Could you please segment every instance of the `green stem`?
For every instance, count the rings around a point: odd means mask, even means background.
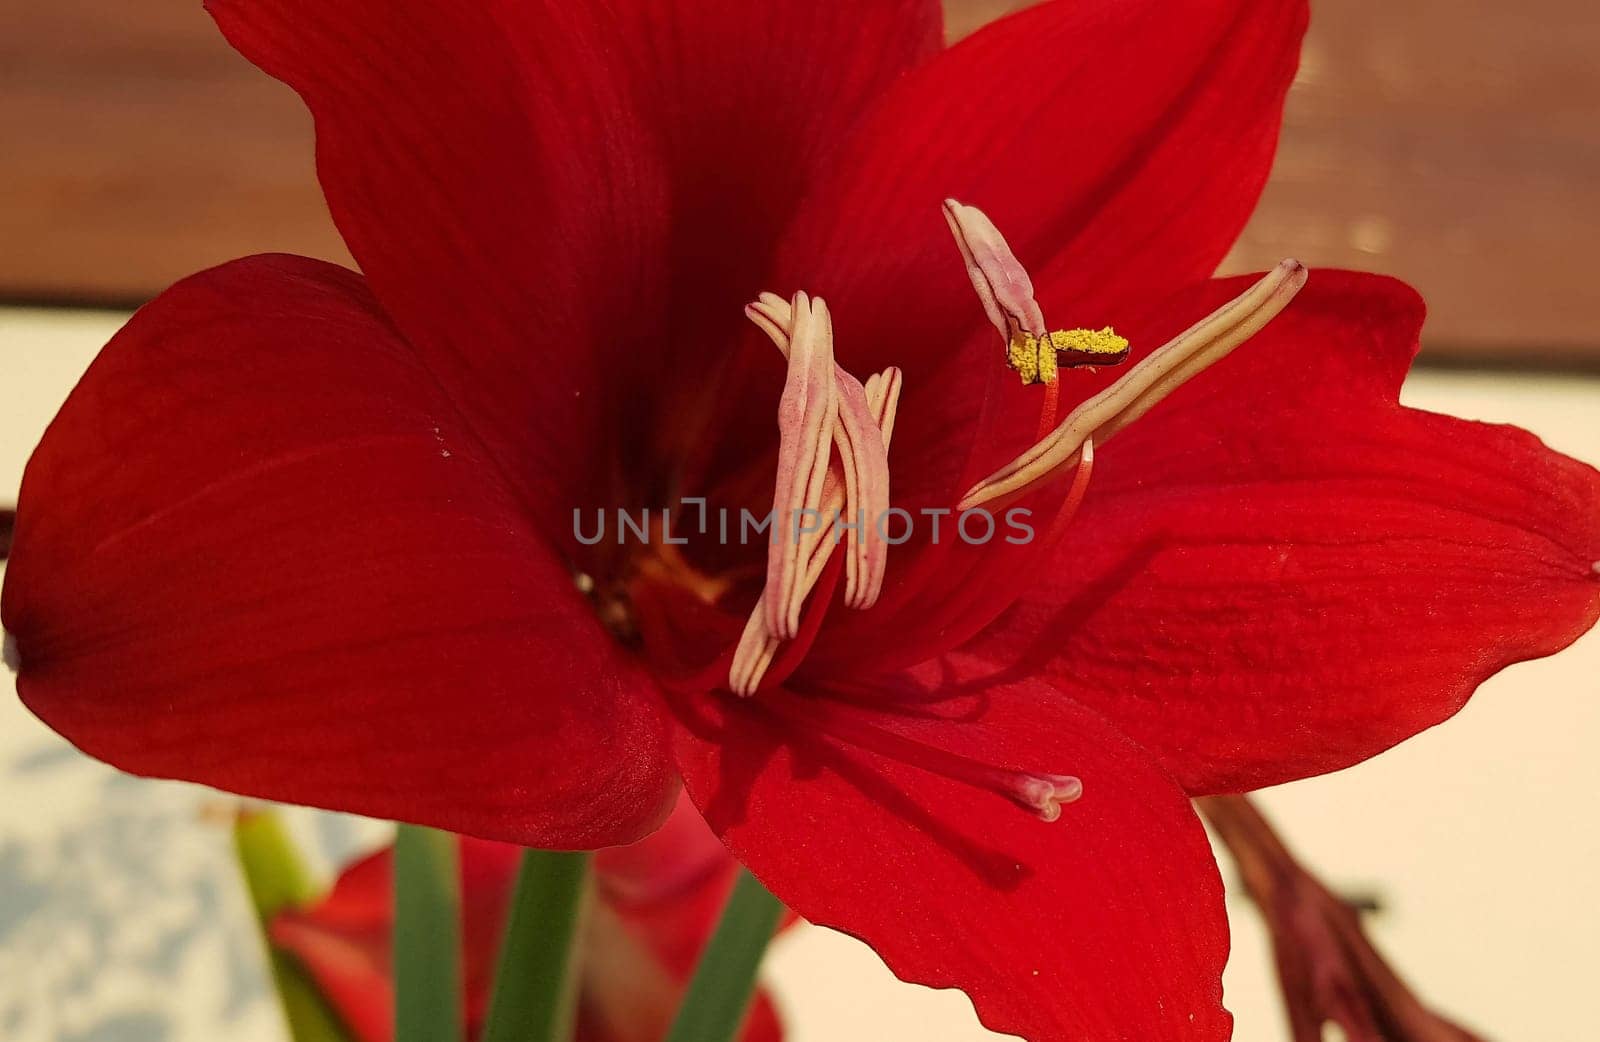
[[[481,1042],[571,1042],[579,979],[575,957],[584,911],[590,855],[529,849],[524,852],[502,942],[494,988]]]
[[[234,824],[234,840],[236,853],[266,949],[276,992],[293,1042],[345,1042],[349,1035],[299,963],[272,947],[268,934],[273,919],[281,912],[310,905],[320,891],[303,864],[279,817],[273,812],[240,813]]]
[[[736,1037],[754,994],[759,964],[783,913],[783,905],[747,871],[741,871],[714,934],[704,950],[666,1042],[730,1042]]]
[[[459,855],[456,836],[417,826],[400,824],[394,846],[395,925],[394,936],[395,1042],[460,1042],[463,1028],[462,997]]]

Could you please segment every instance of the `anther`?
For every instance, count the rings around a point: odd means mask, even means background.
[[[1129,343],[1108,327],[1098,330],[1076,329],[1048,332],[1029,274],[992,221],[979,209],[946,198],[944,212],[974,288],[985,311],[1002,338],[1008,366],[1018,373],[1023,385],[1056,383],[1059,367],[1116,365],[1128,358]]]
[[[1017,333],[1026,333],[1036,338],[1045,336],[1047,331],[1041,309],[1034,297],[1034,288],[1029,275],[993,222],[981,210],[947,198],[944,202],[944,214],[966,265],[969,277],[984,309],[1008,349]]]
[[[1091,436],[1098,445],[1140,417],[1183,384],[1223,358],[1254,335],[1285,308],[1306,282],[1307,270],[1295,260],[1285,260],[1244,293],[1145,358],[1109,388],[1078,406],[1061,424],[1023,454],[974,486],[961,501],[957,510],[969,510],[1003,498],[1018,495],[1053,476],[1076,459],[1079,447]]]
[[[765,624],[766,613],[765,602],[768,593],[764,591],[744,629],[729,669],[729,687],[736,695],[749,696],[758,689],[776,658],[784,640],[771,634]],[[874,419],[886,445],[892,436],[902,378],[899,368],[892,367],[870,377],[864,390]],[[800,589],[806,597],[815,589],[836,545],[831,537],[811,543],[811,553]],[[824,511],[830,516],[839,510],[844,494],[836,481],[831,481],[825,492]]]
[[[1073,367],[1117,365],[1127,360],[1130,352],[1129,340],[1116,334],[1112,328],[1108,326],[1099,330],[1077,329],[1053,331],[1049,337],[1050,345],[1055,351],[1057,364]]]
[[[1129,342],[1108,326],[1100,330],[1077,329],[1053,331],[1042,338],[1022,331],[1013,334],[1008,349],[1007,365],[1018,373],[1023,384],[1054,384],[1061,366],[1068,368],[1117,365],[1127,360],[1130,350]]]
[[[729,669],[728,683],[731,690],[741,696],[748,696],[754,693],[773,661],[781,641],[769,633],[765,625],[765,592],[747,621]]]
[[[862,611],[876,604],[886,569],[887,548],[877,529],[876,519],[883,517],[889,506],[889,477],[887,457],[887,439],[873,414],[870,395],[859,381],[835,362],[834,373],[839,410],[833,437],[845,486],[841,503],[826,503],[806,532],[795,531],[796,556],[803,559],[814,554],[816,544],[831,538],[833,519],[843,514],[853,523],[847,529],[846,605]],[[746,307],[746,316],[765,332],[788,359],[795,309],[776,294],[763,293],[758,301]],[[899,371],[894,368],[893,394],[889,397],[890,425],[899,390]],[[807,590],[802,590],[788,608],[796,625],[799,607]],[[829,471],[829,481],[834,480],[834,470]]]
[[[820,510],[839,407],[834,376],[832,323],[825,302],[800,292],[794,298],[788,358],[788,375],[779,407],[780,442],[772,512],[773,550],[769,553],[766,592],[767,630],[776,637],[790,637],[798,627],[803,594],[798,588],[805,569],[800,537],[805,520],[819,526]]]
[[[785,641],[793,640],[800,631],[802,610],[839,542],[832,528],[842,509],[853,523],[847,529],[845,605],[862,610],[876,603],[885,575],[886,546],[876,529],[889,504],[888,442],[893,426],[901,384],[900,370],[893,368],[872,376],[865,387],[833,361],[831,320],[824,301],[800,293],[790,302],[768,293],[746,308],[746,316],[766,333],[790,364],[779,416],[780,443],[767,582],[736,647],[728,676],[729,688],[744,696],[757,691]],[[820,396],[823,384],[831,391],[831,411],[819,413],[806,407]],[[839,466],[830,466],[830,445],[838,451]],[[798,479],[803,468],[808,479],[803,487]]]

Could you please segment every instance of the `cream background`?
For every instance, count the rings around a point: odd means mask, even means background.
[[[1592,744],[1600,734],[1600,639],[1592,635],[1558,658],[1516,667],[1491,681],[1457,719],[1355,769],[1268,792],[1263,800],[1302,853],[1337,885],[1381,894],[1386,909],[1372,923],[1376,938],[1426,997],[1490,1038],[1571,1042],[1593,1038],[1593,994],[1600,963],[1600,827],[1593,813],[1600,775]],[[126,778],[77,754],[30,716],[11,695],[7,676],[0,690],[0,1038],[13,1042],[279,1042],[284,1033],[267,999],[224,829],[206,812],[227,798],[196,786]],[[898,984],[864,945],[808,926],[777,942],[765,971],[788,1015],[793,1042],[974,1042],[985,1037],[963,996]],[[115,315],[0,310],[0,501],[12,501],[27,453],[85,365],[121,320]],[[1406,400],[1417,406],[1524,425],[1564,452],[1600,462],[1600,382],[1573,377],[1423,372],[1407,383]],[[1264,935],[1246,902],[1233,900],[1235,950],[1225,982],[1241,1042],[1285,1039]],[[298,811],[294,823],[324,865],[382,840],[382,824]]]

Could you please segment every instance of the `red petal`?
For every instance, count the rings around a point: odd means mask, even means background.
[[[1013,673],[1041,672],[1105,714],[1157,755],[1191,792],[1245,790],[1339,768],[1364,759],[1455,713],[1483,680],[1510,663],[1556,652],[1590,627],[1600,612],[1600,474],[1552,451],[1527,432],[1399,408],[1396,392],[1417,345],[1422,302],[1403,284],[1374,276],[1319,270],[1290,308],[1252,341],[1102,448],[1087,502],[1045,582],[971,647]],[[1243,287],[1228,279],[1174,300],[1130,328],[1138,345],[1153,345]]]
[[[730,452],[728,435],[717,435],[717,421],[729,409],[730,385],[746,379],[751,366],[759,389],[782,387],[782,368],[771,369],[778,356],[743,318],[743,307],[773,283],[769,276],[779,238],[800,203],[863,112],[906,72],[942,47],[942,9],[937,0],[659,0],[623,5],[618,37],[646,122],[661,131],[657,142],[672,176],[668,203],[673,225],[662,256],[669,298],[655,325],[662,332],[642,351],[625,348],[637,369],[625,415],[631,430],[663,432],[628,445],[636,472],[652,483],[668,468],[693,474],[689,487],[700,488],[709,454]],[[773,445],[768,395],[756,394],[745,429],[756,436],[732,436],[736,453]]]
[[[736,326],[779,230],[823,149],[882,87],[938,43],[938,5],[931,0],[794,0],[757,6],[733,1],[603,5],[536,0],[453,6],[410,0],[209,0],[220,27],[247,57],[300,92],[316,119],[319,173],[334,217],[379,299],[495,455],[549,512],[540,518],[552,536],[570,541],[569,509],[611,499],[611,468],[592,465],[599,458],[650,470],[653,441],[629,436],[652,422],[645,408],[664,395],[659,379],[683,377],[681,347],[705,370],[709,315],[719,317],[721,335]],[[693,404],[672,398],[663,408],[666,416]]]
[[[358,276],[315,261],[273,256],[241,261],[186,280],[139,313],[102,353],[50,428],[26,473],[4,603],[5,624],[20,646],[19,694],[39,716],[88,752],[134,773],[189,779],[248,794],[411,821],[553,847],[588,847],[628,841],[653,828],[668,808],[672,784],[654,686],[607,635],[446,399],[386,323]]]
[[[1099,326],[1105,306],[1132,293],[1165,292],[1211,274],[1246,221],[1268,173],[1307,15],[1305,0],[1249,0],[1177,5],[1161,0],[1057,0],[992,24],[912,74],[867,115],[840,155],[833,180],[816,191],[797,218],[781,258],[778,292],[802,287],[827,297],[840,331],[840,362],[854,372],[870,372],[891,363],[907,367],[903,417],[914,423],[913,396],[929,369],[985,321],[940,214],[941,201],[952,196],[985,209],[1034,273],[1073,288],[1072,306],[1047,315],[1055,324]]]
[[[841,147],[830,176],[812,192],[791,225],[768,288],[784,294],[800,288],[825,297],[835,317],[839,363],[858,375],[896,364],[905,371],[892,466],[895,503],[916,509],[923,497],[951,482],[965,461],[994,371],[1004,360],[940,212],[948,196],[985,208],[1041,285],[1062,290],[1045,299],[1046,317],[1053,325],[1098,327],[1108,322],[1119,299],[1158,297],[1211,275],[1249,216],[1269,170],[1307,16],[1306,0],[1247,0],[1177,5],[1161,0],[1055,0],[994,23],[913,72],[876,103]],[[770,442],[774,374],[769,360],[752,352],[731,379],[725,402],[724,470],[744,465],[740,452],[763,451]],[[1036,419],[1040,388],[1024,389],[1007,371],[999,400],[1032,402],[1026,424]]]
[[[665,236],[665,173],[630,102],[596,6],[548,1],[456,5],[390,0],[209,0],[207,6],[232,44],[254,63],[299,91],[316,120],[318,169],[332,215],[383,307],[526,498],[549,509],[539,520],[552,536],[568,534],[575,490],[588,488],[594,456],[607,447],[610,357],[597,349],[622,328],[617,316],[648,309],[659,296],[660,271],[648,262]]]
[[[1084,796],[1047,825],[996,794],[818,734],[786,711],[782,722],[763,702],[773,696],[802,707],[811,700],[775,691],[744,702],[715,696],[682,706],[678,756],[688,792],[738,858],[801,916],[866,940],[903,980],[967,991],[989,1028],[1041,1042],[1102,1038],[1199,1041],[1228,1039],[1231,1019],[1222,1008],[1220,976],[1228,947],[1220,881],[1202,829],[1185,795],[1145,755],[1092,712],[1041,683],[1022,681],[894,709],[870,709],[823,697],[830,713],[951,753],[1006,767],[1071,773],[1083,779]]]
[[[618,37],[648,125],[658,128],[672,179],[670,204],[674,225],[667,267],[674,291],[666,340],[646,353],[664,376],[675,377],[671,351],[704,363],[708,344],[700,335],[715,328],[725,340],[729,331],[744,329],[743,306],[768,286],[762,282],[778,237],[820,168],[864,110],[906,71],[940,49],[942,15],[937,0],[659,0],[625,5]]]

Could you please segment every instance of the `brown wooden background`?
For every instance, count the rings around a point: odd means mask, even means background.
[[[1600,237],[1600,4],[1579,0],[1328,0],[1318,4],[1302,72],[1291,97],[1280,159],[1259,212],[1228,264],[1233,271],[1264,267],[1281,257],[1398,273],[1420,286],[1430,300],[1429,350],[1435,355],[1536,362],[1600,360],[1600,298],[1591,255]],[[196,0],[0,0],[0,300],[133,303],[192,270],[246,253],[282,249],[349,261],[325,214],[312,174],[309,121],[291,94],[238,59],[219,39]],[[949,0],[953,34],[1018,4],[1012,0]]]

